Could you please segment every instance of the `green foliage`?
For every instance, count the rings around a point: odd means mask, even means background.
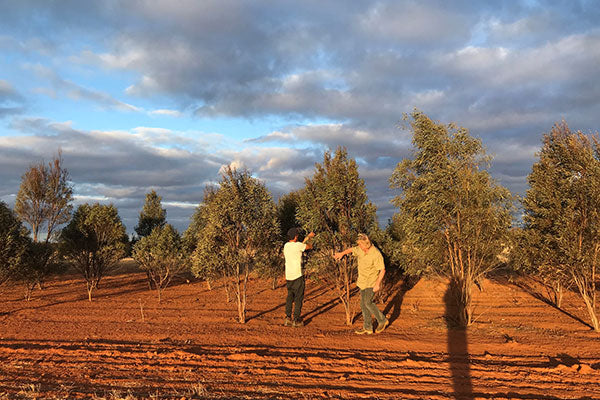
[[[205,225],[197,236],[198,242],[192,257],[192,272],[198,277],[226,277],[234,281],[238,305],[239,322],[245,323],[246,299],[246,288],[250,271],[261,266],[272,264],[280,244],[278,240],[279,232],[276,208],[269,192],[263,184],[251,176],[248,171],[239,171],[227,168],[224,172],[218,189],[206,193],[204,201]]]
[[[10,279],[14,278],[17,271],[21,268],[28,245],[27,231],[22,225],[13,212],[4,202],[0,201],[0,286],[5,283]]]
[[[200,234],[206,225],[208,220],[208,210],[206,206],[211,196],[215,193],[215,189],[211,187],[206,187],[204,194],[204,202],[198,206],[192,216],[191,221],[182,238],[184,248],[187,254],[191,255],[196,248]]]
[[[141,269],[147,272],[157,291],[159,302],[161,301],[161,293],[168,285],[174,277],[188,269],[186,256],[183,250],[183,244],[179,234],[169,223],[163,226],[158,226],[154,228],[150,235],[141,238],[135,245],[133,251],[133,257],[139,264]]]
[[[63,271],[64,264],[59,261],[57,244],[49,242],[39,242],[29,241],[26,251],[23,258],[23,262],[20,267],[16,272],[14,279],[24,284],[25,288],[25,299],[30,300],[33,289],[37,286],[41,287],[48,276],[55,273],[59,273]]]
[[[457,300],[461,315],[457,316],[461,325],[469,325],[471,321],[471,286],[499,263],[498,256],[507,244],[510,225],[511,196],[508,190],[494,183],[485,168],[490,159],[485,154],[480,140],[471,137],[466,129],[450,125],[446,126],[434,122],[421,112],[413,111],[411,125],[413,133],[414,158],[400,161],[390,179],[390,187],[402,190],[401,194],[393,199],[393,203],[400,208],[400,213],[396,215],[394,221],[404,236],[402,250],[410,260],[406,271],[411,274],[435,274],[451,278],[461,289],[461,298]]]
[[[56,227],[69,221],[72,209],[72,188],[68,181],[69,177],[67,170],[63,167],[61,152],[46,166],[43,162],[32,166],[23,176],[15,204],[15,211],[22,220],[31,226],[34,241],[38,242],[38,236],[41,229],[46,225],[46,241],[49,241]]]
[[[300,224],[296,216],[300,203],[302,200],[302,190],[297,190],[281,196],[278,201],[277,208],[277,213],[281,231],[281,237],[283,241],[287,241],[287,233],[289,229],[299,226]]]
[[[529,249],[526,259],[530,269],[535,271],[546,280],[556,285],[576,285],[588,309],[593,328],[598,331],[600,327],[596,313],[596,292],[597,266],[600,244],[600,148],[597,136],[588,137],[580,133],[572,133],[565,122],[554,126],[551,132],[543,137],[543,147],[528,179],[530,187],[523,201],[525,212],[522,239],[523,247]]]
[[[124,253],[125,244],[123,240],[125,236],[125,228],[122,223],[117,210],[113,205],[101,205],[97,203],[92,205],[88,204],[80,205],[74,214],[72,220],[61,232],[61,253],[74,268],[82,274],[86,282],[89,300],[92,300],[92,292],[105,274],[115,267]]]
[[[334,287],[338,296],[344,305],[346,313],[346,322],[350,325],[353,313],[350,302],[351,291],[350,286],[355,279],[356,272],[355,261],[351,258],[346,257],[339,262],[334,260],[332,256],[334,251],[340,251],[354,245],[358,233],[368,233],[377,228],[376,207],[368,201],[364,182],[359,176],[356,160],[349,158],[345,148],[338,148],[333,156],[327,151],[324,156],[323,164],[316,164],[313,179],[306,179],[306,186],[301,192],[296,217],[306,231],[312,231],[318,233],[314,239],[314,250],[308,259],[307,266],[318,278],[326,280]]]
[[[138,236],[142,238],[151,234],[154,228],[158,226],[163,226],[166,222],[166,210],[162,208],[162,197],[158,196],[156,192],[153,190],[145,195],[145,202],[139,216],[138,225],[134,228]]]

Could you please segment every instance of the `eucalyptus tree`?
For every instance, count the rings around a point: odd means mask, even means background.
[[[168,224],[162,226],[156,226],[149,235],[143,237],[134,245],[133,252],[133,257],[139,264],[141,269],[147,272],[157,291],[158,299],[160,304],[162,291],[166,288],[174,277],[188,270],[187,259],[180,235],[172,225]]]
[[[138,224],[134,229],[138,237],[132,239],[133,245],[140,238],[143,238],[150,235],[155,227],[163,227],[166,223],[166,210],[162,208],[162,197],[157,194],[155,190],[152,190],[146,194],[144,204],[138,218]],[[155,288],[154,283],[155,283],[150,274],[149,270],[146,269],[147,279],[149,289]]]
[[[530,247],[530,262],[540,275],[556,287],[572,285],[576,286],[586,306],[593,329],[600,332],[600,325],[596,310],[596,300],[598,273],[598,260],[600,253],[600,143],[597,135],[587,136],[580,132],[572,133],[565,122],[554,126],[548,134],[544,135],[542,148],[539,154],[539,159],[534,165],[528,179],[530,187],[523,201],[525,212],[524,221],[525,245]]]
[[[16,271],[14,279],[24,285],[25,293],[25,299],[29,301],[35,287],[41,287],[45,279],[50,275],[54,273],[59,273],[63,271],[64,264],[59,261],[59,252],[56,243],[44,242],[37,242],[33,241],[28,238],[28,242],[26,251],[23,256],[21,265]]]
[[[14,213],[4,202],[0,201],[0,286],[15,277],[17,271],[21,268],[28,245],[28,233]]]
[[[41,229],[46,228],[46,243],[50,240],[55,229],[60,225],[69,221],[72,210],[72,187],[69,182],[69,173],[63,166],[61,151],[47,166],[42,162],[32,165],[23,175],[20,187],[15,202],[15,211],[21,220],[30,225],[34,241],[38,241]]]
[[[71,221],[62,231],[60,238],[61,253],[85,279],[89,302],[92,301],[92,293],[106,273],[115,268],[124,254],[126,233],[116,208],[112,205],[103,205],[96,203],[92,205],[88,204],[80,205],[75,212]]]
[[[458,315],[455,322],[462,327],[472,324],[473,309],[472,302],[472,286],[499,264],[498,256],[508,244],[508,234],[511,223],[512,198],[508,190],[496,184],[485,169],[490,159],[485,153],[481,141],[470,136],[468,131],[453,124],[447,125],[436,123],[420,111],[415,110],[411,115],[405,117],[410,121],[413,137],[414,154],[412,159],[405,159],[398,163],[390,179],[390,187],[402,190],[392,201],[400,209],[395,218],[402,228],[403,238],[403,250],[410,261],[407,265],[407,272],[412,274],[439,275],[449,278]]]
[[[61,151],[47,164],[40,162],[31,166],[22,177],[21,184],[15,202],[15,211],[19,218],[31,227],[34,242],[28,245],[27,257],[18,272],[17,279],[26,285],[26,297],[28,300],[35,285],[42,288],[43,281],[52,273],[58,271],[56,262],[57,254],[56,246],[52,240],[56,230],[59,226],[68,222],[71,217],[72,208],[72,187],[69,181],[69,173],[64,167]],[[41,233],[45,233],[45,240],[39,241]]]
[[[299,223],[296,219],[296,213],[300,199],[300,191],[293,191],[283,195],[277,200],[277,217],[280,229],[280,233],[279,237],[281,241],[280,243],[283,244],[287,241],[287,233],[290,228],[299,226]],[[271,286],[273,290],[276,290],[278,278],[284,274],[285,264],[283,254],[283,245],[277,249],[278,255],[271,263],[264,263],[257,269],[257,273],[263,278],[271,280]]]
[[[197,236],[198,242],[192,258],[192,271],[196,276],[215,275],[222,276],[233,283],[237,300],[239,323],[246,323],[247,287],[250,272],[264,264],[273,262],[279,247],[279,228],[276,207],[269,192],[263,183],[252,177],[248,170],[241,171],[228,167],[224,171],[218,188],[204,198],[205,213],[205,225]]]
[[[166,210],[162,206],[162,197],[157,194],[155,190],[152,190],[146,194],[144,204],[138,219],[138,224],[134,229],[137,234],[140,238],[150,235],[155,227],[165,225],[166,221]]]
[[[301,191],[296,217],[305,230],[318,233],[313,240],[314,250],[308,260],[306,267],[333,287],[344,307],[347,324],[352,324],[354,312],[351,302],[352,284],[356,279],[356,262],[353,258],[345,257],[339,261],[334,260],[333,253],[355,245],[358,233],[369,233],[377,228],[376,207],[368,201],[364,181],[360,178],[356,161],[349,157],[345,148],[339,147],[332,156],[330,151],[325,152],[322,164],[316,164],[313,177],[305,179],[305,188]]]

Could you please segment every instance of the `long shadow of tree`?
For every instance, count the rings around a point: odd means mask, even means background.
[[[383,311],[384,315],[387,315],[391,325],[392,324],[397,320],[401,313],[401,310],[404,298],[407,292],[413,288],[419,281],[422,277],[415,275],[405,275],[400,286],[391,299],[392,300],[387,301],[386,307]]]
[[[447,333],[448,355],[455,399],[473,399],[473,391],[471,378],[469,354],[468,349],[468,340],[467,329],[459,325],[459,312],[458,299],[460,299],[459,284],[452,278],[444,295],[445,311],[445,319],[447,326]]]

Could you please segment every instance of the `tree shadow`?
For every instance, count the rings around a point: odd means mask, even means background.
[[[270,308],[259,312],[251,316],[247,317],[246,321],[251,321],[249,320],[255,319],[284,307],[285,307],[286,303],[284,298],[284,302],[276,305]],[[318,287],[313,289],[305,295],[305,299],[303,301],[303,307],[306,302],[315,298],[321,295],[326,292],[322,287]],[[310,319],[306,319],[306,315],[310,314],[310,312],[305,314],[301,317],[306,325],[310,322]]]
[[[445,319],[447,327],[447,338],[449,363],[455,399],[474,399],[470,367],[470,356],[468,350],[468,340],[467,329],[459,325],[459,314],[460,310],[458,302],[460,298],[460,289],[458,283],[452,278],[444,295],[445,311]]]
[[[309,312],[304,314],[302,317],[306,326],[316,317],[332,309],[342,302],[338,297],[336,297],[320,305]],[[358,287],[353,287],[350,292],[350,299],[352,299],[359,291]],[[353,323],[356,316],[353,316]],[[324,293],[328,291],[325,289]]]
[[[593,330],[593,326],[575,315],[559,307],[553,302],[542,294],[537,291],[529,285],[523,282],[512,282],[513,285],[519,288],[536,299],[548,305],[576,321]]]
[[[401,284],[391,300],[387,302],[385,309],[383,310],[383,314],[386,315],[391,312],[388,317],[387,317],[391,325],[397,320],[400,315],[404,297],[408,291],[415,287],[420,280],[421,279],[420,275],[405,275]]]

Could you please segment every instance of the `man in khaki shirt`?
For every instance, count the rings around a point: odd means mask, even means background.
[[[385,273],[385,269],[383,257],[378,249],[372,245],[367,235],[359,233],[356,247],[352,247],[340,252],[334,254],[334,259],[339,260],[346,255],[351,254],[357,258],[358,264],[358,272],[357,285],[360,289],[361,299],[360,303],[363,316],[363,328],[354,332],[358,334],[369,334],[373,333],[372,320],[372,315],[379,321],[374,333],[380,333],[389,325],[389,321],[378,308],[373,301],[374,294],[380,290],[382,281]]]

